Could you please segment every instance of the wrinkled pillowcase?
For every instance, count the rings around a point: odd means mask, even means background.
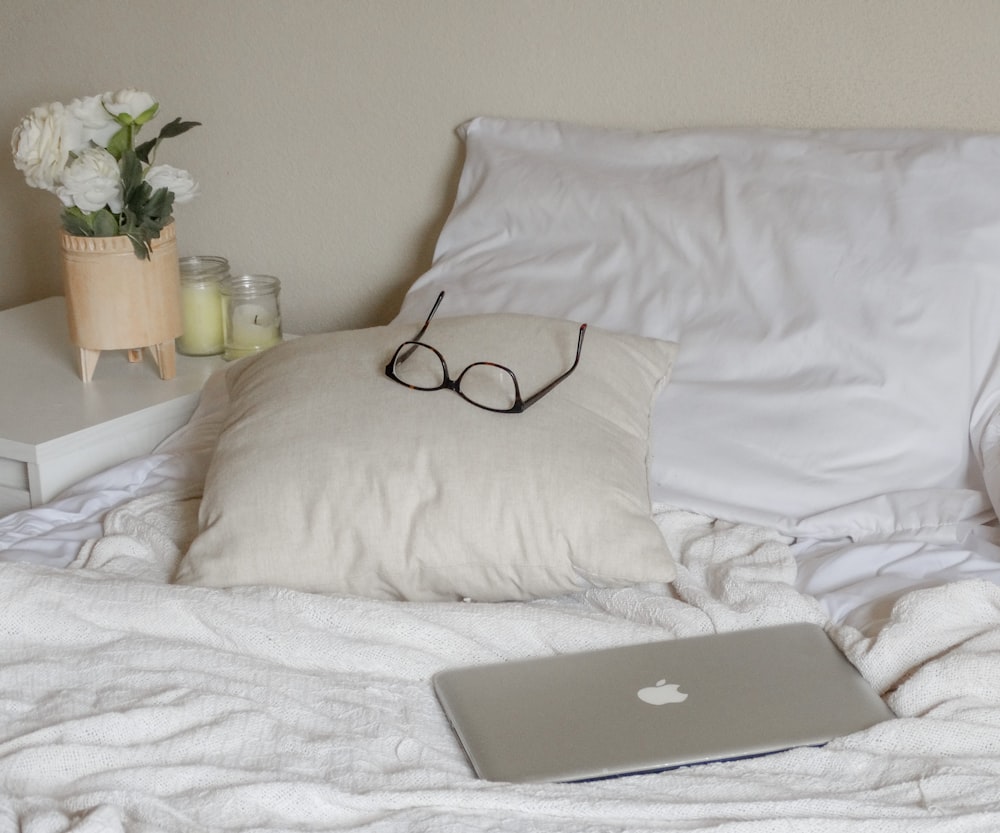
[[[672,558],[650,512],[647,466],[650,416],[655,395],[670,373],[676,344],[588,329],[578,367],[569,377],[522,414],[496,414],[474,407],[450,391],[413,391],[385,377],[384,368],[397,347],[418,329],[409,324],[303,337],[229,368],[230,407],[208,474],[199,518],[200,532],[181,563],[177,582],[213,586],[270,584],[311,591],[390,599],[495,601],[554,596],[586,587],[669,581],[675,576]],[[496,361],[514,370],[525,398],[570,367],[575,356],[579,324],[518,314],[435,319],[423,339],[443,353],[453,378],[473,361]]]

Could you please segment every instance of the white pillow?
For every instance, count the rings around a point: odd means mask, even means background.
[[[432,269],[416,282],[404,303],[399,320],[414,320],[440,289],[447,289],[450,313],[521,312],[591,321],[608,329],[681,342],[672,382],[654,408],[652,477],[653,499],[736,521],[763,523],[795,536],[883,538],[991,515],[976,454],[982,430],[998,404],[997,357],[1000,350],[1000,137],[910,131],[789,131],[743,130],[638,134],[549,123],[477,119],[462,127],[467,155],[454,209],[440,236]]]
[[[178,582],[214,586],[274,584],[310,591],[413,600],[470,598],[487,601],[553,596],[589,586],[671,581],[675,572],[670,553],[650,513],[647,466],[650,413],[655,396],[669,373],[676,344],[588,329],[578,366],[566,379],[520,414],[498,414],[477,408],[450,391],[414,391],[387,378],[383,370],[399,344],[414,337],[417,327],[404,324],[366,330],[303,337],[229,368],[230,407],[208,474],[200,514],[200,532],[182,562]],[[423,340],[441,351],[454,378],[472,361],[495,361],[513,369],[525,399],[573,366],[580,325],[530,316],[500,315],[433,320]]]

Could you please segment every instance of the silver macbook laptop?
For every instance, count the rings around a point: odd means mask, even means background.
[[[478,775],[487,780],[518,782],[577,781],[662,770],[680,766],[766,754],[797,746],[818,745],[893,717],[893,713],[817,625],[797,624],[447,670],[434,675],[434,689]]]

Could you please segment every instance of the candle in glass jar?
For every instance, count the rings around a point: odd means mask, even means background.
[[[177,340],[177,348],[183,355],[204,356],[216,355],[223,352],[224,345],[220,281],[229,276],[229,264],[225,258],[214,256],[193,256],[179,259],[181,282],[181,306],[183,326],[183,333]]]
[[[223,306],[224,357],[228,360],[241,358],[269,348],[281,342],[282,338],[280,309],[278,299],[280,281],[275,277],[264,275],[246,275],[227,279],[220,284]]]

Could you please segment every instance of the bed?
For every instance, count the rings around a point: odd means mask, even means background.
[[[307,336],[226,368],[209,381],[193,419],[152,453],[81,482],[48,505],[0,518],[1,631],[0,816],[4,830],[430,830],[995,831],[1000,823],[1000,559],[994,507],[1000,499],[1000,138],[947,132],[718,130],[636,133],[545,122],[478,118],[459,128],[466,151],[461,183],[429,271],[414,283],[394,321],[382,328]],[[898,717],[817,748],[584,784],[500,784],[477,780],[433,694],[430,676],[443,668],[786,623],[820,623]],[[412,340],[443,291],[440,306],[422,338],[448,357],[449,371],[482,359],[510,366],[527,396],[571,365],[580,322],[588,324],[577,368],[522,414],[492,414],[447,391],[414,391],[385,377],[396,346]]]

